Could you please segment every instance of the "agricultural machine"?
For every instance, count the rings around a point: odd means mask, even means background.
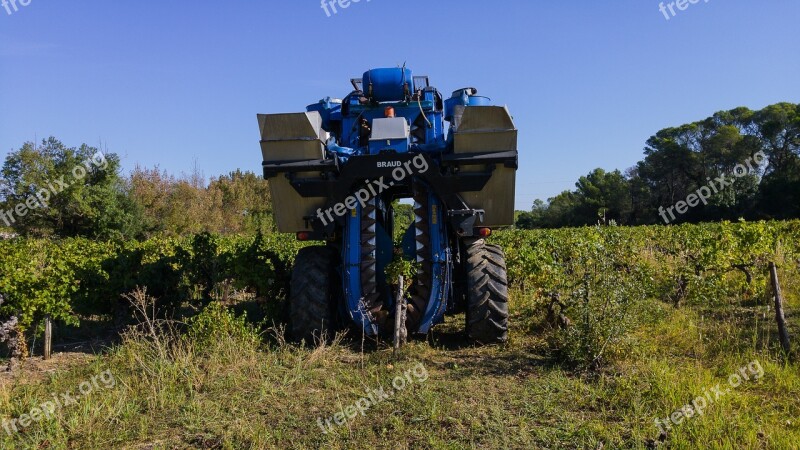
[[[506,341],[508,324],[508,292],[504,256],[500,248],[485,241],[495,229],[513,224],[515,177],[518,162],[517,131],[507,108],[494,106],[474,88],[457,89],[446,101],[426,76],[415,76],[406,67],[371,69],[351,82],[353,89],[343,100],[327,98],[306,108],[306,112],[258,115],[264,176],[269,181],[278,231],[296,234],[298,240],[320,242],[300,250],[294,265],[289,293],[290,327],[297,339],[318,339],[345,325],[369,336],[385,336],[401,326],[405,335],[425,335],[448,314],[465,312],[467,337],[476,343],[489,344]],[[401,251],[404,259],[413,263],[417,269],[406,295],[397,296],[385,269]],[[400,199],[413,199],[414,220],[396,246],[394,239],[394,207]]]

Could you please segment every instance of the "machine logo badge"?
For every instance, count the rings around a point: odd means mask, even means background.
[[[380,168],[392,168],[401,167],[402,164],[401,161],[380,161],[382,162],[377,162],[377,167]]]

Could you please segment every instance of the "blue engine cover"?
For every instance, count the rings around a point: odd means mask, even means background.
[[[405,100],[405,84],[408,84],[409,92],[414,92],[414,83],[411,69],[395,68],[380,68],[370,70],[364,73],[362,78],[363,88],[366,94],[371,95],[374,100],[378,102],[395,102]]]

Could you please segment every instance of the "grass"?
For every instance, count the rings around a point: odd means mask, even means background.
[[[656,300],[643,300],[637,305],[638,323],[611,351],[607,364],[597,371],[577,371],[559,361],[548,337],[553,332],[542,318],[540,302],[533,293],[513,292],[511,341],[505,346],[477,348],[462,345],[462,316],[450,318],[426,341],[413,341],[395,357],[387,345],[361,351],[360,338],[312,348],[286,344],[274,330],[253,344],[251,331],[232,333],[223,326],[209,339],[191,339],[173,332],[159,333],[158,345],[145,333],[128,333],[116,347],[66,368],[48,372],[28,367],[0,383],[0,419],[16,418],[60,393],[77,392],[80,384],[110,369],[114,386],[101,384],[74,405],[58,409],[52,416],[10,435],[0,429],[0,448],[125,448],[148,449],[195,448],[247,449],[252,448],[421,448],[444,449],[479,448],[797,448],[800,441],[800,364],[787,362],[778,347],[774,321],[763,302],[724,301],[715,307],[684,306],[680,309]],[[687,419],[662,436],[653,420],[667,416],[717,385],[728,388],[728,376],[756,360],[765,374],[759,380],[746,381],[706,407],[703,415]],[[422,363],[427,375],[393,396],[325,434],[317,423],[353,405],[370,389],[391,387],[393,378]],[[787,279],[788,312],[800,310],[796,280]],[[800,338],[797,313],[789,315],[794,339]]]

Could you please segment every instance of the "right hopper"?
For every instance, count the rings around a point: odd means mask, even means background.
[[[457,106],[454,115],[454,154],[517,151],[517,130],[507,108],[495,106]],[[479,226],[492,227],[501,227],[514,225],[515,179],[516,170],[497,163],[491,178],[481,191],[459,193],[470,208],[485,210],[484,222]],[[489,168],[485,165],[462,166],[461,172],[476,171],[485,171]]]

